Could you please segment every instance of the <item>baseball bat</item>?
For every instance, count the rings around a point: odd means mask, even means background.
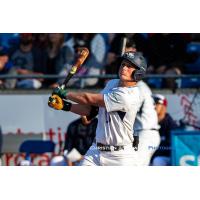
[[[121,52],[121,57],[125,52],[127,40],[127,38],[125,37],[122,38]]]
[[[78,55],[76,60],[74,64],[73,64],[71,69],[67,75],[67,76],[64,81],[60,86],[60,88],[65,89],[67,86],[67,84],[71,78],[75,75],[78,70],[84,62],[88,56],[89,54],[89,50],[87,48],[83,47],[82,48],[78,48]],[[56,103],[56,99],[60,101],[61,103],[62,101],[62,99],[56,95],[55,94],[51,96],[51,101],[48,102],[48,104],[51,108],[51,105]]]
[[[67,86],[67,84],[69,81],[74,75],[84,62],[88,56],[89,54],[89,50],[87,48],[83,47],[84,48],[78,48],[78,56],[75,63],[72,67],[70,71],[65,79],[63,83],[60,87],[63,89],[65,89]]]

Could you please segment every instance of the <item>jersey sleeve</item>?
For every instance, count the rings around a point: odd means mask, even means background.
[[[111,88],[112,88],[117,85],[117,83],[120,81],[117,79],[111,79],[113,80],[109,80],[106,84],[106,85],[103,90],[102,89],[100,93],[102,94],[106,93],[106,91],[110,89]]]
[[[121,111],[125,112],[129,109],[129,105],[128,100],[129,96],[126,92],[121,90],[116,90],[118,91],[112,91],[108,93],[104,94],[104,99],[105,105],[107,112],[117,111]]]

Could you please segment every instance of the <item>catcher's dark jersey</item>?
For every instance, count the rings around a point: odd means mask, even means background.
[[[64,150],[68,150],[68,152],[75,148],[79,151],[80,154],[84,155],[92,144],[93,140],[94,141],[97,124],[97,120],[96,118],[92,120],[92,122],[88,125],[83,125],[82,122],[81,118],[77,120],[72,122],[69,126],[67,130],[67,133],[65,143]]]

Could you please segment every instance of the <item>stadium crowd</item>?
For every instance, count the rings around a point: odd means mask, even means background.
[[[92,75],[117,74],[116,63],[121,53],[122,43],[123,38],[126,37],[127,41],[127,47],[133,48],[144,55],[148,62],[148,74],[170,74],[174,75],[187,74],[194,74],[200,71],[198,63],[200,59],[199,55],[200,51],[200,34],[160,33],[153,34],[131,33],[124,34],[120,33],[115,34],[111,33],[12,33],[0,33],[0,75],[60,75],[65,75],[69,70],[75,58],[76,52],[78,47],[87,47],[90,51],[90,55],[86,62],[78,73],[78,75]],[[54,88],[63,80],[57,79],[0,79],[0,88],[10,89],[17,88],[35,89],[44,88]],[[160,85],[152,79],[148,80],[149,85],[153,87],[168,88],[174,87],[175,82],[170,79],[166,79],[161,81]],[[99,78],[88,78],[84,79],[84,87],[101,87],[103,83]],[[70,85],[74,87],[81,87],[80,79],[74,79],[70,81]]]

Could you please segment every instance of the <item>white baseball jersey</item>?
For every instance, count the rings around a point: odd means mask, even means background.
[[[150,89],[147,85],[147,84],[142,81],[139,81],[137,84],[138,89],[139,87],[140,94],[141,106],[138,113],[137,114],[136,119],[134,125],[134,131],[137,132],[143,130],[150,130],[154,129],[158,130],[159,129],[158,120],[157,114],[155,109],[154,102],[152,97],[152,93]]]
[[[98,122],[96,133],[96,142],[98,142],[107,145],[127,145],[133,142],[133,126],[137,112],[141,103],[140,104],[139,90],[137,86],[127,87],[119,87],[119,79],[115,79],[108,82],[106,86],[101,93],[104,95],[105,107],[99,107]]]

